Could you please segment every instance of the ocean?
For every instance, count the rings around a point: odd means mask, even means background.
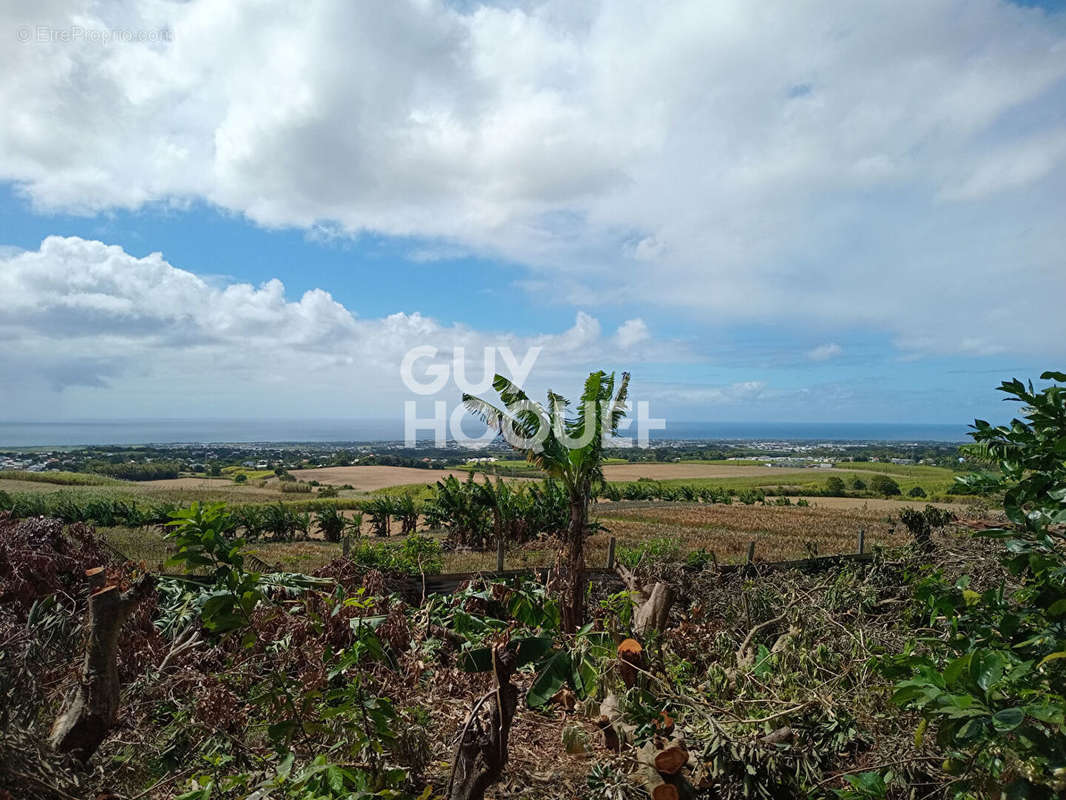
[[[89,420],[54,422],[0,422],[0,449],[6,448],[195,443],[286,443],[399,441],[403,439],[403,422],[395,419],[265,419],[259,420],[235,419],[130,419],[126,420]],[[652,432],[652,439],[720,440],[871,441],[911,442],[930,441],[968,441],[966,425],[903,423],[680,422],[668,421],[666,430]]]

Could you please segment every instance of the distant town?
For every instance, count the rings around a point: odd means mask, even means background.
[[[235,466],[258,470],[364,465],[406,466],[438,470],[462,465],[483,466],[489,471],[502,462],[514,462],[514,453],[502,441],[481,450],[471,450],[452,443],[443,448],[429,447],[408,448],[401,442],[327,443],[158,444],[154,445],[16,449],[0,450],[0,470],[94,472],[130,479],[153,479],[190,474],[221,474],[222,469]],[[649,449],[622,448],[609,450],[609,457],[632,462],[664,462],[696,460],[752,461],[769,467],[827,469],[842,461],[889,462],[902,465],[920,464],[955,467],[966,462],[957,443],[917,442],[836,442],[675,440],[658,442]]]

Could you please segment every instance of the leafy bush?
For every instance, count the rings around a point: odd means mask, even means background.
[[[188,508],[173,513],[166,538],[176,547],[176,554],[168,560],[168,564],[181,565],[193,570],[205,568],[211,569],[215,582],[215,588],[202,607],[201,616],[205,628],[210,631],[223,632],[249,624],[252,612],[262,597],[258,574],[244,571],[242,550],[243,539],[231,539],[230,535],[236,527],[236,522],[221,503],[206,505],[195,503]]]
[[[659,564],[675,562],[681,559],[681,547],[676,539],[668,537],[657,537],[643,542],[633,547],[621,545],[617,548],[617,558],[620,563],[631,568],[635,567],[639,564]]]
[[[927,497],[927,494],[921,486],[913,486],[907,493],[907,497],[918,498],[923,498]]]
[[[351,550],[350,559],[363,566],[384,571],[402,572],[410,574],[439,574],[443,568],[443,551],[439,542],[424,536],[413,535],[407,537],[400,546],[387,543],[361,542]]]
[[[845,492],[845,485],[842,479],[837,476],[831,476],[826,480],[825,491],[826,496],[843,496]]]
[[[946,525],[956,518],[952,513],[927,504],[923,512],[912,508],[903,509],[899,515],[900,520],[911,533],[917,545],[924,550],[928,550],[932,545],[931,535],[933,531]]]
[[[1005,540],[1002,565],[1018,584],[1012,591],[1000,584],[981,593],[970,589],[966,575],[951,583],[936,573],[919,584],[918,595],[928,613],[928,626],[943,633],[911,644],[902,655],[886,661],[883,668],[890,676],[907,677],[896,684],[895,703],[920,712],[925,722],[934,726],[937,744],[947,752],[944,770],[959,776],[956,797],[991,797],[1060,798],[1066,790],[1066,574],[1066,555],[1062,549],[1066,506],[1066,386],[1052,386],[1039,393],[1017,380],[1004,382],[999,389],[1024,405],[1024,418],[998,428],[976,419],[972,436],[987,459],[997,461],[1003,476],[998,482],[1011,528],[986,530],[980,535]],[[1066,373],[1046,372],[1041,378],[1066,383]],[[987,484],[987,477],[974,477],[970,482]]]
[[[901,490],[897,482],[892,478],[884,474],[876,474],[870,478],[869,485],[870,489],[877,494],[885,496],[896,496],[901,494]]]

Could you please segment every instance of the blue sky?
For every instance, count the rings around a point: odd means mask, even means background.
[[[993,386],[1006,376],[1033,377],[1066,361],[1066,248],[1066,23],[1059,4],[933,1],[904,8],[890,2],[857,9],[826,2],[753,16],[750,4],[669,3],[660,14],[639,3],[605,6],[396,3],[387,14],[366,14],[344,3],[318,2],[298,16],[286,5],[235,3],[227,16],[203,3],[73,4],[2,13],[0,24],[17,33],[0,41],[0,100],[12,115],[0,137],[0,397],[0,418],[391,416],[410,393],[399,380],[398,363],[411,346],[544,348],[529,385],[572,393],[590,368],[632,369],[635,393],[661,415],[684,420],[958,422],[1005,415]],[[168,39],[143,43],[40,40],[38,32],[70,29],[74,19],[84,28],[168,31]]]

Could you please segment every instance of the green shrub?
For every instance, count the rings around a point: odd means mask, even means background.
[[[407,537],[400,546],[389,543],[376,543],[363,540],[351,550],[350,557],[353,561],[366,567],[386,571],[403,572],[411,574],[439,574],[443,568],[443,551],[440,543],[428,537],[413,535]]]
[[[839,497],[844,495],[845,491],[845,485],[842,479],[837,476],[831,476],[826,480],[825,491],[825,495]]]
[[[914,486],[907,492],[907,496],[914,498],[926,498],[927,495],[924,489],[920,486]]]
[[[680,560],[681,554],[681,549],[676,539],[668,537],[657,537],[641,543],[634,547],[619,545],[617,552],[617,560],[623,565],[632,568],[640,564],[670,563]]]
[[[887,475],[881,474],[875,474],[870,480],[869,486],[872,491],[883,496],[897,496],[901,494],[901,490],[897,482]]]
[[[247,476],[243,473],[239,473],[234,476],[234,482],[240,484],[244,484],[247,480]]]
[[[1066,522],[1066,460],[1062,459],[1066,432],[1066,386],[1051,386],[1038,393],[1018,380],[1004,382],[999,389],[1024,405],[1024,419],[996,427],[977,419],[971,434],[982,457],[998,462],[1002,476],[993,487],[984,475],[966,479],[971,486],[1002,490],[1009,527],[984,531],[980,535],[1006,541],[1000,561],[1018,584],[1012,588],[997,585],[980,593],[971,589],[968,575],[949,581],[937,572],[918,585],[916,596],[927,615],[926,628],[940,634],[908,642],[902,654],[884,661],[882,671],[897,679],[894,702],[925,717],[915,741],[920,743],[926,723],[934,729],[937,743],[945,753],[944,771],[958,775],[955,797],[1055,798],[1066,790],[1066,634],[1066,556],[1062,523]],[[1040,378],[1066,384],[1066,372],[1045,372]]]
[[[853,477],[850,482],[850,488],[857,491],[862,491],[867,489],[867,485],[861,478],[857,477]]]

